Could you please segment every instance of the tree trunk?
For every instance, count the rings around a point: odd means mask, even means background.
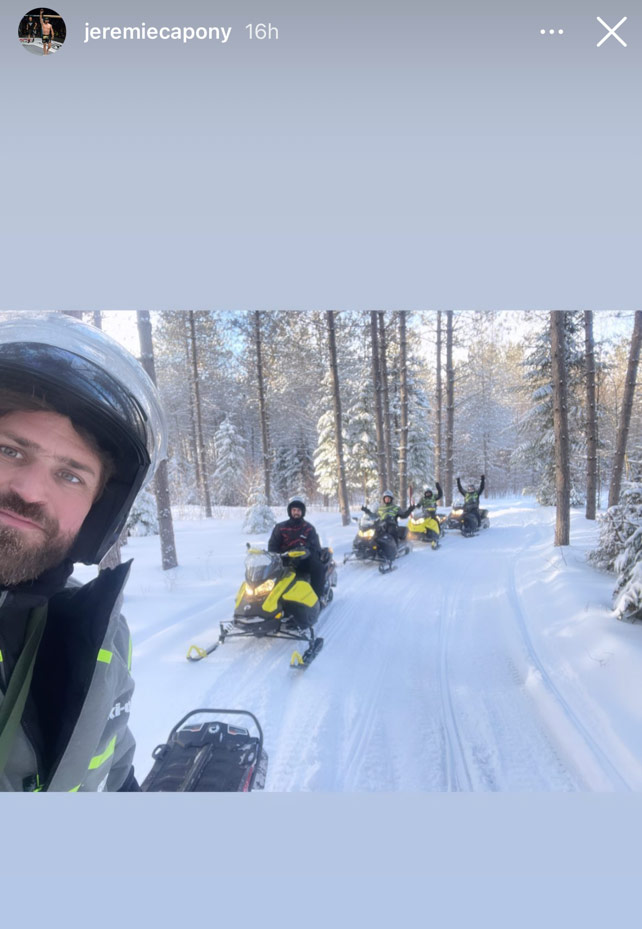
[[[630,423],[642,342],[642,311],[636,311],[633,334],[632,334],[622,408],[617,434],[616,447],[608,500],[608,507],[616,505],[619,499]]]
[[[400,402],[401,412],[399,458],[399,505],[404,509],[407,505],[407,458],[408,436],[408,401],[407,378],[407,358],[406,311],[400,311],[398,315],[399,319],[400,365]]]
[[[102,330],[102,311],[93,311],[93,315],[92,320],[93,324],[97,329]]]
[[[437,313],[437,337],[436,360],[436,389],[435,396],[436,418],[435,465],[435,480],[442,484],[443,476],[443,452],[442,445],[443,423],[443,401],[442,378],[442,363],[441,359],[442,349],[442,329],[441,318],[442,314],[440,310]]]
[[[453,461],[454,439],[454,378],[453,355],[453,311],[447,311],[446,316],[446,439],[446,469],[444,491],[445,502],[446,506],[451,506],[453,497],[453,484],[454,468]]]
[[[188,389],[190,424],[190,450],[191,460],[194,464],[196,484],[201,502],[204,498],[204,483],[198,450],[194,389],[193,385],[191,351],[190,322],[188,313],[181,313],[183,340],[186,363],[186,370],[190,373],[188,379]]]
[[[372,365],[375,405],[375,417],[379,487],[380,497],[388,483],[386,471],[385,442],[383,420],[382,382],[379,349],[379,342],[377,328],[377,311],[371,311],[370,316],[371,340],[372,346]]]
[[[555,444],[556,521],[554,546],[564,546],[569,544],[570,526],[570,480],[568,423],[567,408],[567,378],[565,356],[565,313],[560,311],[551,311],[550,318],[552,367],[553,395],[553,419]]]
[[[121,548],[126,544],[128,534],[127,527],[125,524],[118,538],[112,547],[107,552],[99,564],[99,572],[107,568],[113,569],[121,563]]]
[[[343,526],[350,524],[350,518],[343,452],[342,431],[342,419],[338,371],[334,317],[334,311],[327,311],[326,315],[328,331],[328,339],[330,362],[334,415],[338,479],[338,492],[339,504],[342,517]]]
[[[586,409],[587,431],[587,452],[586,519],[595,520],[596,514],[597,480],[597,450],[598,446],[597,429],[596,380],[593,328],[593,311],[585,311],[584,316],[586,372]]]
[[[266,406],[262,354],[261,327],[261,311],[254,311],[254,333],[257,369],[257,380],[261,429],[263,460],[264,486],[268,506],[271,505],[270,468],[270,453],[268,419]]]
[[[197,459],[199,463],[202,482],[201,491],[204,502],[206,518],[212,518],[212,511],[207,467],[206,462],[199,381],[195,323],[194,311],[188,311],[191,341],[191,359],[195,406],[197,450]]]
[[[163,571],[176,567],[178,563],[177,558],[172,517],[167,465],[165,458],[159,464],[155,477],[155,495],[160,537]],[[156,384],[156,380],[150,315],[148,311],[137,311],[137,320],[141,352],[141,363],[151,380]]]
[[[381,372],[383,388],[383,414],[386,462],[386,476],[389,483],[389,489],[392,489],[394,478],[392,459],[392,425],[389,395],[389,386],[387,362],[386,337],[385,328],[384,311],[378,311],[379,329],[379,339],[381,363]]]

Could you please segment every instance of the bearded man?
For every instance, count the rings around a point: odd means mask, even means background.
[[[0,791],[81,791],[138,789],[132,765],[135,743],[127,725],[133,685],[130,675],[131,637],[119,609],[130,564],[103,571],[84,587],[70,579],[75,561],[97,565],[119,537],[137,493],[148,482],[165,451],[165,425],[156,389],[136,360],[104,333],[66,316],[20,316],[0,323]]]

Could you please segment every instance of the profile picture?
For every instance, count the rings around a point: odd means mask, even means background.
[[[65,23],[61,15],[51,8],[36,8],[26,12],[20,21],[18,29],[18,35],[20,43],[29,53],[42,56],[52,54],[59,50],[66,38],[66,28]]]

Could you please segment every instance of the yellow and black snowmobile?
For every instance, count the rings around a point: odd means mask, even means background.
[[[186,658],[195,661],[204,658],[229,638],[249,637],[266,638],[282,638],[305,642],[308,646],[302,656],[297,650],[292,654],[291,667],[306,667],[316,656],[323,646],[323,639],[315,635],[313,628],[321,610],[333,599],[333,588],[337,582],[336,566],[330,549],[321,549],[321,559],[326,567],[325,583],[321,599],[317,597],[305,572],[305,562],[310,553],[304,548],[294,549],[282,554],[271,552],[258,548],[250,548],[249,543],[245,561],[245,579],[238,591],[232,620],[221,622],[219,639],[206,649],[191,645]]]
[[[430,544],[433,550],[439,547],[441,537],[443,534],[442,521],[436,510],[432,508],[421,507],[410,514],[407,526],[407,538],[413,541],[418,541]]]

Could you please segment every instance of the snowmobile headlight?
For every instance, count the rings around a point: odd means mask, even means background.
[[[457,509],[453,509],[453,515],[458,516],[462,515],[463,513],[463,508],[455,508]]]
[[[367,530],[359,530],[358,533],[359,537],[366,539],[370,539],[374,537],[375,533],[375,529],[369,529]]]
[[[248,596],[260,598],[265,596],[271,592],[275,585],[275,579],[270,579],[254,587],[246,583],[246,592]]]

